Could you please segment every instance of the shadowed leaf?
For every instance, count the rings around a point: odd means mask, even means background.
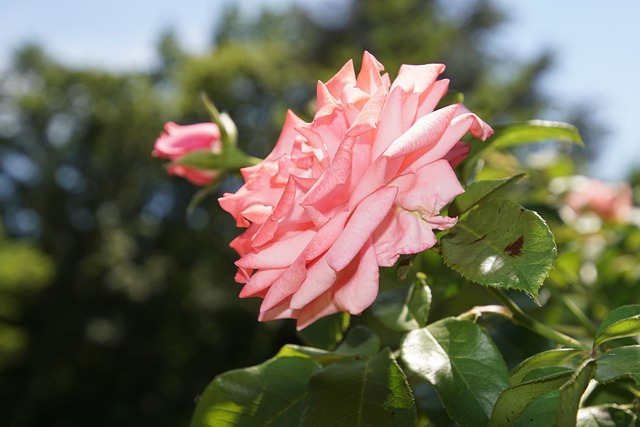
[[[269,360],[258,366],[226,372],[215,378],[204,391],[197,404],[190,427],[261,427],[265,426],[276,427],[287,427],[297,425],[307,404],[307,383],[312,373],[321,368],[320,364],[310,359],[297,357],[282,357]]]
[[[316,372],[309,381],[310,405],[304,416],[302,426],[307,427],[325,427],[329,426],[342,427],[394,427],[413,426],[416,422],[416,411],[413,397],[404,374],[393,357],[389,349],[385,349],[373,358],[358,356],[348,357]]]
[[[630,346],[616,347],[597,357],[598,366],[596,374],[596,378],[599,382],[606,383],[622,378],[631,378],[640,386],[640,345],[632,345]]]

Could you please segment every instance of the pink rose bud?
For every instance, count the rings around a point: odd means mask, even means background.
[[[388,74],[381,74],[383,67],[371,54],[365,52],[361,72],[356,76],[351,60],[330,80],[317,86],[317,110],[312,123],[306,123],[289,111],[281,134],[273,150],[262,163],[241,170],[246,183],[234,194],[227,193],[219,200],[221,207],[233,215],[238,226],[248,229],[230,244],[239,253],[237,281],[244,284],[240,297],[263,297],[259,319],[297,318],[299,330],[327,315],[342,311],[357,315],[372,304],[378,293],[379,267],[392,266],[402,254],[415,254],[436,244],[434,231],[452,227],[457,219],[440,215],[440,210],[463,190],[452,168],[468,155],[468,147],[459,141],[468,132],[483,140],[493,132],[490,127],[459,103],[433,111],[448,88],[448,79],[436,80],[446,67],[439,64],[403,65],[395,81],[391,84]]]
[[[217,125],[212,123],[204,123],[181,126],[169,121],[164,127],[164,131],[156,141],[152,154],[153,156],[167,158],[173,161],[177,160],[188,154],[198,150],[206,150],[215,153],[219,153],[222,148],[219,129]],[[167,167],[168,173],[183,177],[197,185],[208,185],[221,173],[217,170],[200,169],[178,164],[172,164]]]

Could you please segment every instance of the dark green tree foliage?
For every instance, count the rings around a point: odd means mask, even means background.
[[[215,208],[198,210],[189,218],[185,218],[186,206],[195,189],[186,182],[166,176],[159,161],[150,157],[152,145],[171,109],[162,99],[163,89],[154,86],[147,75],[115,75],[97,71],[68,69],[45,57],[37,48],[26,48],[19,53],[15,66],[2,80],[16,131],[2,139],[3,179],[10,180],[13,190],[2,201],[3,218],[10,233],[35,242],[55,263],[57,273],[52,283],[38,294],[22,301],[23,315],[12,321],[27,334],[28,343],[22,358],[2,368],[2,417],[11,421],[10,425],[176,425],[190,417],[194,399],[213,374],[269,356],[275,349],[277,329],[256,323],[253,305],[237,301],[232,252],[226,246],[233,232],[233,222]]]
[[[547,102],[535,92],[535,82],[548,64],[547,56],[522,66],[494,56],[483,40],[501,21],[501,14],[486,1],[470,1],[464,10],[444,9],[440,2],[422,0],[353,0],[338,16],[322,15],[318,10],[293,8],[281,13],[266,12],[250,23],[231,8],[219,26],[211,52],[195,58],[184,53],[169,32],[160,39],[161,65],[148,73],[116,73],[67,67],[49,58],[37,47],[25,47],[17,53],[13,66],[0,77],[0,108],[3,118],[0,134],[0,205],[6,235],[17,241],[27,240],[32,248],[53,261],[53,278],[36,291],[12,296],[21,308],[18,315],[0,320],[22,331],[26,341],[20,356],[0,366],[0,417],[5,426],[185,425],[193,410],[193,401],[215,374],[267,360],[284,342],[295,342],[292,322],[257,323],[257,302],[237,300],[239,285],[233,284],[235,254],[226,245],[237,233],[233,222],[211,198],[186,219],[185,208],[196,189],[187,182],[165,175],[160,161],[150,156],[153,143],[167,119],[186,124],[209,119],[198,100],[201,90],[232,116],[239,127],[240,145],[252,155],[265,156],[277,138],[287,107],[306,118],[312,114],[316,80],[326,80],[350,57],[358,65],[364,48],[374,53],[394,77],[401,63],[445,62],[454,88],[469,94],[467,104],[487,119],[531,118]],[[238,179],[226,179],[218,192],[235,190]]]

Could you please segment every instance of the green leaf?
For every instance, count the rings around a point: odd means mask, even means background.
[[[596,361],[592,359],[584,363],[578,371],[576,376],[568,383],[561,388],[561,391],[556,422],[556,426],[568,426],[576,424],[577,417],[580,401],[589,383],[593,379],[596,369]]]
[[[499,180],[488,180],[475,182],[466,188],[464,193],[461,194],[456,197],[450,206],[448,212],[450,216],[457,216],[468,211],[490,196],[496,195],[495,193],[520,179],[526,175],[524,174],[518,174],[511,177]]]
[[[549,366],[547,367],[543,367],[531,370],[527,374],[523,379],[521,383],[524,383],[534,381],[539,381],[554,378],[558,376],[569,374],[573,374],[575,372],[575,368],[566,367],[562,366]]]
[[[492,147],[500,149],[522,144],[539,142],[551,140],[574,143],[582,146],[583,142],[578,130],[575,126],[566,123],[540,120],[531,120],[533,121],[499,125],[492,125],[494,133],[487,141],[483,142],[475,140],[470,143],[471,151],[467,157],[460,166],[464,177],[468,177],[477,161],[480,154],[487,148]]]
[[[559,392],[556,396],[554,401],[548,394],[558,390],[571,379],[572,373],[563,374],[539,380],[519,384],[510,387],[503,391],[496,403],[489,424],[490,426],[495,427],[510,426],[518,420],[531,420],[531,410],[527,411],[528,407],[542,398],[541,402],[534,405],[536,409],[533,413],[539,413],[532,421],[536,421],[541,424],[530,424],[533,425],[549,425],[540,423],[542,420],[538,418],[541,414],[553,413],[551,419],[555,418],[559,396]],[[540,404],[547,408],[544,412],[540,410]]]
[[[347,313],[338,313],[333,315],[325,317],[315,322],[306,328],[297,333],[300,338],[305,344],[327,350],[333,350],[343,339],[350,322],[350,315]]]
[[[554,349],[539,353],[526,359],[513,369],[511,373],[510,380],[511,384],[517,384],[523,382],[524,378],[531,372],[546,367],[563,367],[575,370],[588,356],[584,351],[571,348],[564,348],[560,349]]]
[[[185,166],[196,169],[209,170],[216,169],[221,170],[224,166],[224,159],[222,153],[215,153],[210,150],[194,150],[174,160],[171,164]]]
[[[538,290],[552,268],[556,257],[556,250],[554,238],[547,224],[536,212],[528,210],[510,200],[492,199],[474,209],[465,220],[459,222],[441,239],[443,257],[448,266],[468,279],[480,284],[501,288],[513,288],[526,292],[537,301]]]
[[[420,275],[411,286],[381,292],[376,299],[372,307],[372,311],[375,317],[388,328],[399,331],[407,331],[421,328],[425,326],[427,322],[431,303],[431,292],[425,280],[424,275]]]
[[[637,417],[631,410],[613,405],[610,406],[597,406],[581,408],[578,412],[577,427],[632,427],[636,426]]]
[[[346,358],[314,373],[309,382],[310,405],[304,416],[303,427],[361,427],[414,426],[416,422],[416,410],[413,397],[404,374],[393,357],[389,349],[385,349],[373,358],[355,356]]]
[[[303,346],[292,344],[287,344],[280,349],[275,358],[284,357],[299,357],[315,359],[320,357],[324,357],[333,354],[333,353],[325,350],[311,347]]]
[[[349,331],[345,338],[336,349],[334,353],[344,355],[364,355],[373,356],[380,350],[380,339],[372,331],[365,327],[360,325],[357,325]]]
[[[426,275],[423,273],[417,273],[413,288],[409,295],[409,298],[407,304],[409,316],[413,319],[419,328],[426,326],[429,316],[432,299],[431,291],[426,281]]]
[[[555,422],[560,394],[560,390],[553,390],[546,393],[534,400],[521,412],[517,418],[507,425],[511,427],[551,427],[556,425]],[[489,426],[494,427],[494,423]],[[500,425],[495,423],[495,426]],[[564,426],[557,426],[558,427],[566,427]]]
[[[344,356],[328,351],[316,348],[291,344],[287,344],[281,348],[275,358],[288,357],[297,357],[308,358],[324,366],[328,365],[342,359]]]
[[[574,373],[565,373],[519,384],[510,387],[503,392],[496,403],[489,425],[493,427],[520,426],[557,426],[561,427],[575,425],[579,402],[589,382],[593,377],[596,365],[595,361],[591,359],[582,364]]]
[[[527,122],[493,126],[494,133],[488,141],[493,148],[504,148],[527,143],[538,142],[550,140],[574,143],[580,145],[584,145],[578,129],[574,126],[566,123],[540,120],[533,120]]]
[[[630,346],[616,347],[600,355],[597,359],[598,366],[595,378],[602,383],[610,382],[622,378],[631,378],[640,386],[640,345],[632,345]]]
[[[437,391],[444,406],[451,417],[459,424],[465,426],[481,426],[486,424],[491,414],[495,402],[502,391],[509,385],[506,365],[494,343],[485,330],[471,321],[452,318],[445,318],[422,329],[414,330],[406,335],[401,345],[402,359],[407,367],[419,377],[432,384]]]
[[[287,427],[297,425],[308,403],[307,384],[313,372],[322,367],[311,359],[295,357],[283,357],[271,359],[258,366],[226,372],[216,377],[205,390],[198,402],[190,426],[194,427],[264,427]]]
[[[640,304],[619,307],[610,312],[608,316],[604,319],[598,329],[594,343],[594,348],[608,341],[621,338],[640,335]]]
[[[626,319],[635,317],[640,314],[640,304],[633,304],[621,306],[611,311],[603,320],[599,326],[595,336],[597,336],[603,333],[603,331],[613,324]]]
[[[174,160],[171,164],[176,165],[180,165],[196,169],[209,170],[213,169],[218,170],[233,171],[242,168],[258,164],[261,160],[257,158],[248,155],[236,147],[230,147],[219,153],[215,153],[209,150],[194,150]]]

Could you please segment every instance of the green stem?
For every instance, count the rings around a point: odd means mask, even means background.
[[[573,301],[557,290],[554,284],[547,281],[545,288],[546,287],[555,299],[556,298],[563,305],[567,308],[580,324],[581,323],[594,337],[597,330],[593,323],[591,321],[577,305]]]
[[[513,315],[512,320],[514,323],[524,327],[546,338],[563,345],[570,347],[579,348],[590,352],[590,347],[573,338],[562,333],[536,320],[527,314],[518,306],[505,294],[500,290],[493,288],[488,288],[498,300],[504,304],[509,309]]]

